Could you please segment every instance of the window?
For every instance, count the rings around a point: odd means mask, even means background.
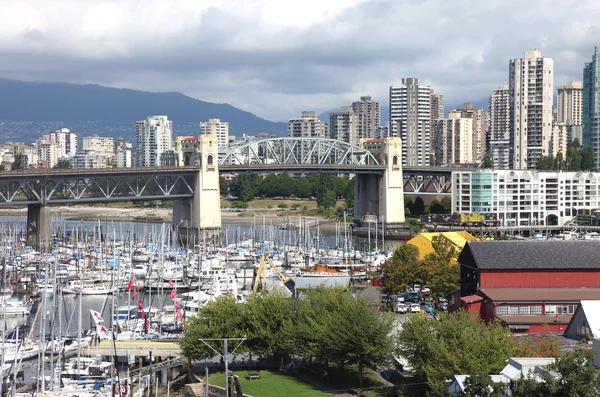
[[[213,157],[212,155],[208,155],[207,158],[207,165],[211,166],[212,164],[213,166]]]
[[[496,308],[496,314],[499,315],[504,315],[508,314],[508,306],[499,306],[497,307]]]
[[[519,313],[519,307],[517,306],[509,306],[508,309],[508,314],[513,315],[518,315]]]
[[[546,305],[545,308],[545,314],[556,314],[556,306],[554,305]]]

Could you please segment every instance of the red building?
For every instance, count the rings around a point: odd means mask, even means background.
[[[486,320],[497,318],[513,331],[520,332],[564,332],[580,300],[600,299],[600,243],[595,241],[560,241],[468,241],[459,256],[461,288],[460,297],[454,308],[465,308],[470,312],[477,313]]]

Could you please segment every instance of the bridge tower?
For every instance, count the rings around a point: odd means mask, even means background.
[[[220,193],[218,163],[218,139],[216,135],[200,135],[198,139],[198,146],[194,155],[198,171],[195,178],[194,189],[194,197],[190,199],[176,200],[173,205],[172,224],[178,226],[183,229],[205,231],[212,235],[212,233],[220,231],[221,223]]]
[[[37,250],[46,250],[50,248],[51,238],[51,219],[48,207],[42,204],[29,204],[27,207],[27,236],[26,240],[28,245],[32,246]]]
[[[382,161],[386,167],[383,175],[371,174],[357,174],[355,178],[354,221],[355,226],[366,226],[366,222],[384,222],[388,225],[404,223],[405,219],[402,161],[402,143],[400,138],[390,137],[383,141]]]

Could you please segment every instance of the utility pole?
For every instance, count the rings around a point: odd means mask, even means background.
[[[244,338],[202,338],[198,339],[206,345],[224,360],[225,368],[225,387],[226,397],[229,397],[229,382],[228,359],[228,341],[239,341],[238,345],[231,352],[232,355],[237,349],[247,338],[243,337]],[[223,342],[224,346],[224,350],[223,354],[218,351],[207,342],[209,341],[219,341]],[[207,383],[208,386],[208,380]]]

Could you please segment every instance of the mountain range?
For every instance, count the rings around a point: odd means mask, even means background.
[[[112,88],[95,85],[82,85],[63,83],[27,82],[4,79],[0,79],[0,134],[5,140],[15,135],[23,141],[35,140],[42,134],[57,128],[66,127],[85,135],[96,133],[106,136],[123,136],[131,140],[135,135],[135,122],[155,114],[166,115],[173,121],[175,135],[199,135],[199,121],[206,121],[210,118],[218,118],[229,123],[231,135],[240,135],[244,132],[252,133],[266,132],[278,135],[287,135],[287,123],[270,121],[258,117],[253,114],[230,105],[207,102],[174,92],[158,93]]]

